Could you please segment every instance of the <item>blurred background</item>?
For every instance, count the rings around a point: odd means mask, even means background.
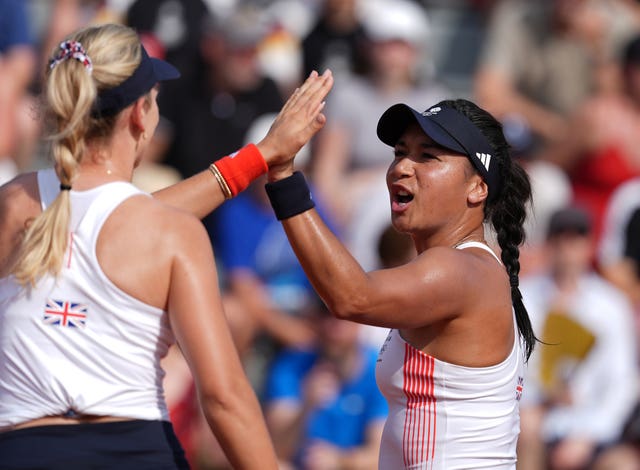
[[[376,139],[376,121],[386,108],[400,101],[423,110],[445,98],[469,98],[500,119],[514,156],[529,173],[535,193],[521,255],[523,292],[538,336],[548,343],[539,346],[529,366],[521,406],[521,431],[518,469],[640,469],[640,428],[637,345],[640,305],[640,1],[629,0],[0,0],[0,182],[51,163],[39,109],[40,79],[51,53],[69,32],[90,24],[120,22],[136,29],[150,55],[167,59],[182,71],[181,79],[163,84],[159,96],[161,121],[150,149],[133,182],[150,193],[205,169],[211,162],[261,138],[288,96],[312,70],[332,69],[336,81],[326,105],[327,124],[299,154],[295,164],[308,175],[320,213],[367,270],[392,267],[414,257],[412,242],[389,226],[389,204],[384,178],[393,151]],[[204,220],[217,256],[226,311],[243,362],[260,398],[284,469],[375,469],[385,406],[374,384],[375,356],[388,331],[333,321],[306,279],[258,182]],[[165,360],[167,398],[176,430],[194,469],[229,469],[221,450],[201,419],[189,371],[176,347]]]

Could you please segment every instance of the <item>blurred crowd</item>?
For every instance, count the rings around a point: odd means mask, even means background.
[[[502,123],[514,154],[532,178],[534,197],[521,254],[522,293],[541,343],[530,361],[521,402],[520,470],[640,469],[640,395],[638,341],[640,337],[640,0],[0,0],[0,182],[50,163],[38,105],[39,82],[50,53],[69,32],[91,23],[119,22],[137,29],[150,55],[167,59],[181,71],[181,79],[163,84],[159,96],[161,119],[152,147],[134,176],[134,184],[151,192],[205,169],[211,162],[261,138],[284,101],[312,70],[332,69],[336,83],[326,103],[327,124],[295,160],[310,180],[318,209],[365,269],[392,267],[414,257],[411,241],[389,227],[389,206],[384,177],[393,153],[376,138],[376,122],[384,110],[399,101],[424,110],[444,98],[467,97],[493,113]],[[376,354],[388,332],[333,319],[311,288],[265,198],[262,180],[204,220],[217,256],[226,312],[239,351],[262,404],[283,469],[374,469],[386,406],[374,382]],[[228,469],[222,451],[199,415],[191,374],[175,347],[166,358],[166,393],[176,431],[194,469]]]

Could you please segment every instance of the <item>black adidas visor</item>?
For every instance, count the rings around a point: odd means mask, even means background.
[[[435,142],[442,147],[467,156],[487,184],[489,192],[489,201],[500,192],[500,178],[498,165],[493,160],[494,152],[487,139],[465,115],[454,109],[443,105],[436,105],[423,112],[419,112],[404,104],[396,104],[387,109],[380,118],[377,127],[377,135],[382,142],[390,146],[394,147],[401,136],[409,125],[414,122],[418,123],[424,132]]]
[[[128,106],[136,100],[151,90],[157,82],[180,78],[180,72],[172,65],[160,59],[150,57],[142,45],[141,47],[141,60],[139,65],[131,76],[118,85],[112,88],[103,90],[99,92],[94,115],[105,117],[114,115]]]

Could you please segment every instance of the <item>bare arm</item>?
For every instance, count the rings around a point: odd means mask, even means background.
[[[269,166],[276,165],[292,158],[316,133],[324,124],[325,118],[322,112],[324,100],[333,85],[333,78],[329,70],[320,76],[316,73],[312,74],[299,89],[291,96],[275,119],[267,135],[256,145]],[[188,212],[202,219],[225,201],[224,196],[212,173],[206,169],[201,172],[174,185],[155,192],[153,197],[171,206]],[[16,186],[28,188],[34,201],[37,197],[37,185],[36,172],[20,177],[3,187],[3,192],[14,191]],[[7,254],[1,257],[7,256],[13,247],[4,248],[0,246],[0,250],[5,250]],[[36,205],[34,216],[40,212],[38,203]],[[4,196],[2,202],[9,202]],[[6,206],[2,204],[0,209]]]
[[[315,289],[335,316],[357,322],[393,328],[418,328],[450,317],[453,312],[460,312],[463,296],[455,293],[464,290],[463,286],[469,276],[461,272],[454,276],[460,264],[462,254],[452,250],[438,249],[430,250],[409,263],[396,268],[365,272],[339,239],[330,231],[314,209],[282,221],[292,247]]]
[[[512,349],[514,335],[511,299],[506,271],[491,254],[479,249],[458,250],[447,247],[433,247],[422,252],[413,260],[396,268],[378,270],[366,273],[331,231],[327,227],[313,208],[302,213],[284,220],[283,225],[291,245],[314,288],[334,316],[360,323],[397,329],[416,347],[445,361],[472,367],[494,365],[505,359]]]
[[[296,451],[300,444],[304,436],[304,423],[310,410],[305,404],[301,404],[290,400],[279,400],[276,402],[268,405],[265,411],[265,414],[270,432],[278,455],[280,459],[290,462],[294,459]]]
[[[154,192],[153,196],[157,199],[169,205],[186,211],[201,219],[221,205],[225,199],[223,194],[212,173],[207,169],[193,176],[161,190]]]
[[[273,303],[265,286],[255,273],[247,269],[234,269],[229,275],[230,293],[236,295],[242,306],[258,323],[262,329],[284,346],[291,347],[304,347],[312,344],[315,339],[315,333],[307,321],[297,316],[288,314]]]
[[[317,442],[311,445],[305,457],[305,468],[338,468],[346,470],[360,470],[377,468],[380,442],[385,419],[376,419],[367,424],[365,441],[359,446],[345,450],[324,442]],[[281,400],[268,407],[266,413],[269,425],[279,456],[283,459],[289,461],[293,458],[296,449],[303,435],[305,421],[315,405],[310,403],[306,399],[303,404],[293,403],[288,400]]]
[[[177,340],[192,371],[205,417],[234,468],[241,469],[277,469],[277,461],[257,398],[244,372],[228,328],[217,286],[217,276],[210,243],[203,226],[193,219],[180,220],[179,234],[182,241],[177,248],[171,271],[171,279],[168,304],[171,324]]]
[[[597,100],[592,100],[579,107],[567,120],[567,131],[562,139],[550,143],[540,154],[540,158],[550,162],[556,165],[565,171],[569,171],[573,169],[585,155],[586,152],[597,147],[603,140],[602,136],[603,130],[594,114],[600,112],[604,111],[601,103]]]
[[[324,100],[333,85],[333,78],[329,70],[322,75],[313,72],[302,86],[293,93],[275,119],[266,136],[256,145],[269,166],[280,163],[294,156],[316,133],[324,125],[325,117],[321,112],[324,106]],[[224,202],[224,196],[212,173],[208,169],[174,185],[154,193],[154,197],[170,205],[191,213],[201,219]]]
[[[40,203],[37,194],[37,185],[35,173],[20,174],[14,179],[0,187],[0,278],[9,274],[9,268],[15,259],[23,232],[29,219],[33,218],[41,212]]]
[[[600,268],[603,276],[623,291],[635,306],[640,306],[640,278],[637,274],[637,267],[633,260],[626,258],[622,258],[616,262]]]
[[[637,265],[640,261],[640,246],[639,242],[640,236],[640,205],[632,213],[627,223],[620,223],[623,232],[622,236],[624,241],[623,250],[620,256],[608,263],[601,263],[601,271],[605,277],[625,292],[635,308],[640,307],[640,266]]]
[[[342,458],[342,467],[351,470],[358,470],[377,467],[379,454],[380,444],[384,426],[385,419],[378,419],[368,424],[366,432],[366,440],[361,446],[347,453]]]
[[[305,457],[306,468],[310,470],[320,470],[328,468],[338,468],[342,470],[366,470],[378,467],[378,460],[380,444],[384,424],[384,420],[378,420],[369,424],[366,431],[366,439],[364,443],[359,446],[348,449],[343,449],[325,442],[319,441],[311,445]]]
[[[324,200],[339,222],[346,223],[346,207],[348,200],[344,195],[344,190],[348,187],[345,183],[348,168],[350,137],[346,129],[335,124],[329,125],[318,135],[316,149],[312,162],[314,181]]]
[[[342,386],[343,379],[340,378],[334,365],[320,357],[316,361],[311,369],[305,373],[300,382],[301,393],[299,397],[279,396],[267,403],[265,413],[270,431],[280,459],[293,460],[302,445],[308,446],[310,437],[306,431],[307,422],[314,414],[326,406],[332,400],[336,400],[336,394]],[[275,370],[276,378],[283,372],[283,364],[276,359]],[[280,377],[283,383],[288,383],[293,377]],[[335,465],[327,465],[323,468],[342,468]],[[315,348],[316,352],[321,352],[322,345]],[[305,469],[311,467],[304,464]],[[288,374],[295,374],[290,370]]]
[[[531,128],[549,142],[559,142],[566,136],[566,119],[556,112],[542,106],[518,92],[505,74],[493,69],[485,68],[479,71],[475,79],[475,93],[482,105],[497,117],[502,118],[510,113],[518,114],[524,117]]]

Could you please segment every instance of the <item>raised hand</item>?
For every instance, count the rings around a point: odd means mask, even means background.
[[[270,169],[270,173],[275,172],[291,173],[293,165],[293,160],[296,154],[325,124],[326,118],[322,113],[325,104],[324,100],[333,85],[333,77],[331,71],[327,70],[321,75],[314,71],[300,87],[296,89],[287,101],[273,122],[267,134],[257,145]]]

